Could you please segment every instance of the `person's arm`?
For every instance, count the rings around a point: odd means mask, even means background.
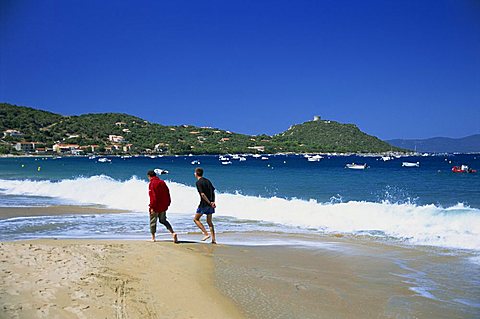
[[[207,201],[207,204],[213,207],[214,203],[215,202],[210,201],[206,195],[204,194],[206,193],[200,193],[201,198],[205,200],[206,203]]]
[[[203,185],[201,183],[197,182],[196,186],[200,196],[208,205],[213,207],[211,202],[206,195],[204,189],[203,190]]]
[[[212,190],[212,201],[210,205],[214,208],[216,208],[215,197],[215,186],[214,188],[213,184],[211,184]]]
[[[168,186],[165,186],[166,190],[167,198],[167,206],[170,206],[171,202],[171,198]]]
[[[149,212],[152,213],[153,211],[153,206],[155,205],[156,199],[155,192],[152,184],[150,181],[149,188],[149,195],[150,199],[149,208]]]

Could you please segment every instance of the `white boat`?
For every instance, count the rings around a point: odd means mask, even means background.
[[[240,155],[236,154],[234,154],[233,156],[232,154],[232,159],[237,160],[241,159],[240,158]]]
[[[418,162],[403,162],[402,165],[402,167],[419,167],[420,165],[420,163]]]
[[[268,160],[269,158],[264,156],[260,158],[262,159],[260,160]]]
[[[241,157],[240,156],[239,161],[246,161],[247,160],[246,157]]]
[[[219,160],[222,161],[228,161],[231,159],[229,157],[223,156],[219,156]]]
[[[364,164],[360,164],[350,163],[352,164],[348,164],[347,163],[346,168],[357,170],[363,170],[367,168],[367,164],[366,163]]]
[[[161,175],[168,174],[169,172],[168,170],[164,170],[159,168],[155,168],[157,169],[154,169],[154,171],[157,175]]]
[[[252,157],[256,158],[260,158],[262,156],[259,154],[253,154]]]
[[[199,160],[195,160],[190,163],[193,165],[200,165],[200,161]]]
[[[230,161],[222,161],[221,164],[224,165],[230,165],[233,163]]]
[[[111,162],[111,160],[107,158],[103,157],[104,158],[100,158],[99,157],[98,162],[102,163],[106,163]]]
[[[96,158],[96,156],[92,155],[93,156],[90,156],[87,158],[91,160]]]
[[[132,157],[132,156],[125,155],[120,157],[123,159],[133,158]]]
[[[387,161],[394,159],[392,158],[394,157],[386,156],[382,156],[381,158],[384,162]]]
[[[323,157],[319,155],[314,155],[316,156],[309,157],[308,156],[307,161],[312,162],[319,162]]]

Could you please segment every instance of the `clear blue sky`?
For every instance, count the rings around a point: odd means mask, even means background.
[[[82,0],[40,1],[0,0],[0,101],[36,107],[68,115],[90,112],[126,112],[162,124],[191,124],[217,127],[250,134],[282,132],[292,124],[311,119],[315,113],[329,119],[357,124],[362,130],[385,139],[442,136],[459,137],[480,132],[480,1],[474,0],[397,0],[384,0],[240,1],[104,1]]]

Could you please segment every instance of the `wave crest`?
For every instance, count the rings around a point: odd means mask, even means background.
[[[417,244],[480,250],[480,210],[468,207],[461,204],[446,208],[433,205],[424,205],[420,206],[410,203],[368,202],[360,201],[320,203],[314,200],[287,199],[275,197],[268,198],[224,193],[219,193],[217,197],[218,206],[217,215],[257,221],[264,221],[318,231],[371,234],[392,237]],[[119,181],[103,175],[85,178],[67,179],[56,182],[50,181],[15,180],[0,180],[1,193],[14,195],[47,196],[73,201],[80,204],[99,204],[110,208],[137,211],[146,211],[148,207],[148,182],[134,177],[125,181]],[[178,183],[167,181],[172,197],[172,204],[168,213],[183,213],[194,212],[199,200],[196,188]]]

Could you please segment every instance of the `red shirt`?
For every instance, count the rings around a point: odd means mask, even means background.
[[[171,202],[169,190],[165,182],[157,177],[151,178],[149,185],[149,192],[150,202],[149,207],[156,212],[165,212],[168,208]]]

